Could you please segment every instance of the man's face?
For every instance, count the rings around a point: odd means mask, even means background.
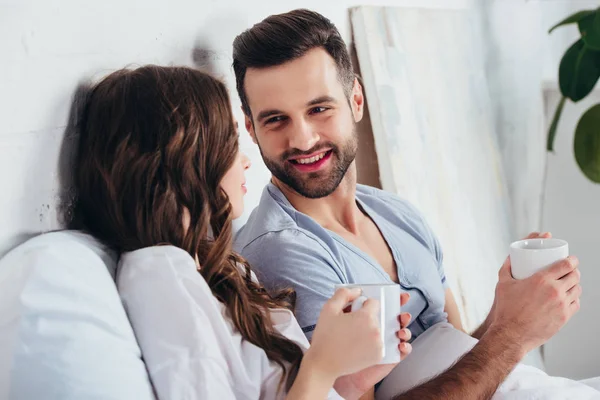
[[[349,100],[344,92],[334,60],[325,50],[318,48],[309,51],[302,57],[279,66],[257,69],[248,69],[245,78],[245,89],[252,115],[253,121],[246,117],[246,126],[260,149],[264,162],[275,178],[304,197],[317,198],[328,196],[337,188],[355,158],[357,147],[355,125],[362,117],[363,101],[362,90],[356,81]]]

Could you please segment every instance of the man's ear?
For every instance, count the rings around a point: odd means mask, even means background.
[[[350,101],[351,107],[355,122],[358,122],[362,120],[364,111],[364,96],[362,86],[358,80],[359,79],[355,77],[353,86]]]
[[[245,121],[245,125],[246,129],[249,133],[252,140],[255,144],[258,144],[257,141],[255,133],[254,126],[250,117],[245,114],[244,115]]]

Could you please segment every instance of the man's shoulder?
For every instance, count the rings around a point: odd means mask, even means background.
[[[268,185],[264,191],[259,204],[252,212],[246,223],[236,234],[234,246],[237,251],[243,254],[247,247],[260,245],[266,251],[286,248],[291,244],[301,245],[306,242],[308,247],[317,245],[323,235],[324,229],[308,216],[300,213],[291,206],[279,191],[271,190]]]
[[[314,246],[320,246],[318,237],[311,232],[291,224],[285,224],[275,229],[272,227],[268,229],[247,229],[250,219],[245,227],[240,230],[235,239],[234,244],[236,251],[242,254],[250,249],[255,250],[259,248],[260,251],[270,251],[277,250],[278,253],[283,254],[290,246],[297,247],[314,248]]]
[[[315,278],[315,268],[325,275],[325,266],[329,266],[330,272],[337,276],[341,274],[339,255],[331,237],[315,231],[323,228],[319,226],[311,230],[303,228],[295,224],[283,224],[276,229],[272,228],[258,230],[254,229],[248,230],[237,235],[234,245],[235,250],[249,262],[261,282],[267,287],[277,287],[283,283],[287,286],[292,285],[289,280],[300,280],[308,277]],[[248,221],[247,226],[252,222]]]

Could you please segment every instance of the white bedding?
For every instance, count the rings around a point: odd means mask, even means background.
[[[414,341],[412,353],[396,367],[384,381],[376,393],[377,400],[389,399],[438,375],[450,367],[464,354],[475,346],[477,340],[466,334],[455,329],[449,323],[441,323],[431,328]],[[600,399],[600,377],[580,382],[558,377],[552,377],[536,368],[520,364],[511,373],[497,391],[491,400],[561,400],[570,399],[577,400]]]

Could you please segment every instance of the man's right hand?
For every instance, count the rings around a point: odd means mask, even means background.
[[[559,331],[580,308],[580,297],[581,293],[579,265],[578,259],[574,256],[570,256],[566,259],[562,260],[524,280],[517,280],[513,278],[511,271],[510,257],[506,260],[499,273],[499,280],[496,289],[493,320],[488,330],[500,333],[521,350],[523,355],[548,341],[554,335]]]

